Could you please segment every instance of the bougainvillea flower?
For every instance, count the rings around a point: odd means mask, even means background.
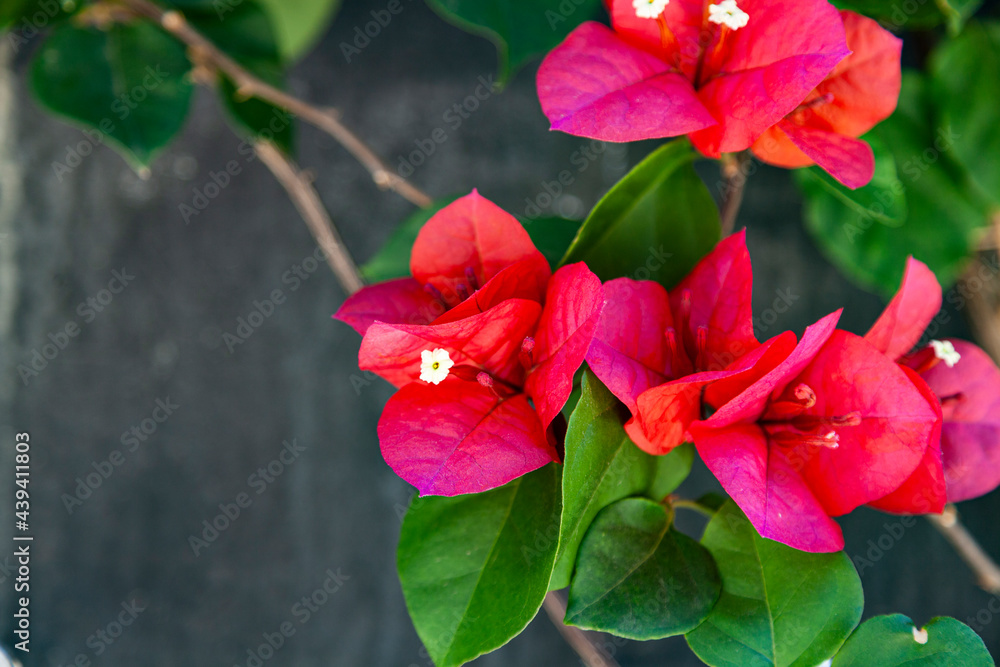
[[[600,318],[605,296],[599,279],[581,263],[563,267],[553,274],[518,221],[474,192],[432,216],[418,235],[411,257],[412,278],[367,288],[347,301],[336,316],[364,333],[358,364],[401,388],[385,406],[378,429],[383,456],[396,473],[426,495],[456,495],[490,490],[559,458],[550,426],[571,393],[573,375],[583,361]],[[433,297],[436,308],[428,308],[421,291]]]
[[[415,241],[411,254],[410,266],[412,277],[392,280],[363,288],[346,300],[334,317],[348,324],[363,335],[374,321],[414,324],[428,324],[447,314],[453,319],[482,311],[484,303],[517,297],[541,301],[551,272],[547,261],[535,247],[526,231],[512,216],[474,191],[470,194],[457,200],[440,211],[427,222]]]
[[[897,493],[873,504],[876,508],[903,513],[940,512],[946,495],[948,501],[956,502],[980,496],[1000,486],[1000,370],[985,352],[971,343],[953,340],[933,341],[912,352],[937,314],[942,304],[941,286],[928,266],[910,257],[900,289],[865,338],[890,358],[896,360],[924,382],[940,401],[943,417],[940,448],[936,458],[929,454],[906,486]]]
[[[689,432],[703,461],[746,514],[761,535],[807,552],[828,552],[843,549],[842,530],[832,518],[883,497],[898,489],[915,471],[940,430],[940,414],[933,396],[919,390],[907,372],[859,336],[835,329],[840,313],[834,313],[806,330],[801,341],[787,357],[746,388],[731,387],[726,395],[705,396],[709,408],[716,410],[710,418],[692,423]]]
[[[762,133],[794,110],[849,52],[842,21],[836,9],[825,0],[723,0],[715,4],[701,0],[672,0],[668,2],[639,2],[615,0],[611,4],[612,29],[591,21],[578,26],[544,61],[537,76],[540,103],[554,130],[607,141],[623,142],[688,134],[698,150],[710,157],[749,148]]]
[[[668,381],[699,374],[690,386],[720,377],[738,359],[755,350],[759,345],[754,337],[751,306],[752,274],[744,232],[724,239],[670,294],[658,283],[621,278],[605,284],[607,303],[587,358],[588,365],[607,387],[637,416],[640,398],[646,391],[662,391]],[[651,440],[643,436],[641,424],[633,418],[626,427],[638,445],[650,453],[662,454],[682,443],[683,428],[689,420],[674,419],[664,422],[677,425],[677,431]],[[679,392],[677,412],[697,418],[700,413],[698,396],[690,401],[692,388]]]
[[[842,12],[847,44],[853,53],[839,63],[824,81],[814,90],[786,117],[766,131],[752,146],[753,153],[763,161],[780,167],[795,168],[817,164],[846,186],[856,189],[870,182],[874,173],[874,156],[869,145],[857,138],[889,116],[896,108],[901,86],[901,57],[902,41],[880,26],[875,20],[847,11]]]

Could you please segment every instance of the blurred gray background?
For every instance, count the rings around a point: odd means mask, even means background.
[[[26,91],[27,51],[0,66],[0,439],[9,444],[18,430],[31,434],[33,548],[31,665],[248,665],[248,653],[289,620],[297,630],[264,665],[430,666],[405,610],[393,563],[400,519],[412,491],[382,462],[374,426],[391,389],[382,381],[365,382],[355,366],[360,337],[330,317],[344,297],[326,266],[308,272],[315,245],[283,191],[263,165],[246,159],[211,95],[200,90],[190,122],[144,182],[109,148],[99,147],[61,180],[53,168],[84,136],[38,109]],[[340,48],[383,2],[347,1],[323,42],[290,75],[293,92],[313,102],[340,108],[346,121],[394,166],[438,127],[448,136],[411,178],[435,196],[467,192],[473,187],[517,215],[565,168],[574,171],[574,182],[551,213],[581,216],[650,146],[611,147],[581,172],[573,154],[590,142],[549,131],[534,94],[534,64],[519,74],[507,91],[486,98],[457,128],[443,116],[497,71],[494,46],[447,25],[417,0],[404,1],[404,11],[348,64]],[[844,327],[862,333],[881,310],[881,299],[852,287],[824,260],[801,229],[799,197],[787,173],[763,168],[752,177],[741,217],[755,263],[755,307],[763,315],[781,293],[792,298],[787,312],[758,321],[761,337],[803,326],[844,305]],[[1000,626],[962,562],[924,520],[900,527],[899,519],[863,509],[844,519],[849,555],[872,561],[862,567],[868,616],[901,611],[919,622],[949,614],[977,628],[994,654],[1000,654]],[[355,257],[368,258],[413,207],[393,193],[382,193],[338,144],[308,126],[299,126],[298,160],[316,173],[316,184]],[[542,613],[522,635],[478,665],[576,665],[578,660]],[[7,646],[12,638],[11,479],[0,479],[0,627]],[[699,665],[680,638],[651,643],[621,642],[612,648],[622,666]],[[1000,493],[963,505],[964,520],[989,552],[1000,557]],[[179,211],[232,159],[243,169],[188,225]],[[277,289],[287,299],[231,352],[222,339]],[[196,554],[189,541],[243,492],[253,503]],[[121,462],[82,503],[67,507],[66,497],[113,456]],[[341,587],[303,623],[300,600],[322,587],[331,570]],[[38,375],[24,378],[17,371],[53,340],[66,344]],[[137,617],[119,636],[101,638],[123,613],[123,603]],[[693,495],[715,487],[700,467],[683,492]],[[951,311],[941,334],[967,334],[961,313]],[[285,440],[303,450],[274,475]],[[116,271],[134,276],[119,294],[104,292]],[[158,401],[176,406],[159,424]],[[70,322],[81,328],[75,338],[60,337]],[[271,481],[251,475],[272,465]],[[4,470],[10,470],[12,448],[4,446]],[[717,175],[704,164],[710,186]]]

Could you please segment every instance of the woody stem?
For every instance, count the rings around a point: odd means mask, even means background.
[[[189,48],[196,61],[209,65],[231,79],[240,95],[260,99],[287,110],[332,136],[368,170],[374,181],[380,188],[393,190],[417,206],[424,208],[431,206],[432,198],[393,171],[356,135],[339,120],[339,114],[334,110],[318,108],[287,93],[259,79],[222,51],[188,23],[183,14],[175,10],[166,10],[148,0],[117,0],[137,14],[154,21],[164,30],[183,43]]]
[[[723,189],[720,207],[720,217],[722,234],[723,238],[733,233],[743,199],[747,177],[747,166],[750,161],[750,154],[745,151],[740,153],[730,154],[723,154],[720,163],[720,170],[722,178]]]
[[[1000,568],[982,548],[975,539],[960,522],[956,508],[949,504],[941,515],[928,515],[931,524],[940,531],[945,538],[949,541],[976,576],[978,585],[987,592],[994,595],[1000,595]]]
[[[550,591],[545,597],[543,606],[550,619],[565,640],[578,655],[587,667],[620,667],[617,662],[597,645],[586,632],[578,628],[566,625],[562,622],[566,612],[566,605],[555,591]]]

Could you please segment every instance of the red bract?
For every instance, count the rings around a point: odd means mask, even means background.
[[[874,157],[870,146],[857,138],[892,114],[897,104],[901,83],[901,56],[902,42],[873,20],[848,11],[842,11],[847,43],[853,53],[838,64],[826,79],[802,101],[794,111],[764,133],[752,146],[753,153],[763,161],[780,167],[795,168],[817,164],[849,188],[857,188],[867,184],[874,175]]]
[[[700,415],[700,388],[706,381],[739,372],[726,369],[735,361],[759,347],[753,333],[751,305],[752,274],[744,233],[724,239],[670,294],[658,283],[622,278],[608,282],[605,287],[607,303],[587,358],[589,366],[608,388],[632,410],[633,418],[625,427],[639,446],[652,454],[663,454],[683,443],[683,428]],[[644,403],[654,403],[666,412],[647,420],[639,405]],[[680,378],[689,380],[683,386],[666,382]],[[675,392],[674,400],[667,402],[663,394]]]
[[[848,53],[843,24],[835,8],[824,0],[739,0],[739,9],[732,0],[721,0],[716,6],[702,0],[680,0],[649,2],[653,10],[637,10],[632,0],[616,0],[610,5],[614,30],[593,22],[584,23],[546,58],[538,73],[538,90],[542,108],[554,129],[601,140],[622,142],[689,134],[694,145],[709,158],[749,148],[764,131],[793,111]]]
[[[521,225],[514,218],[474,192],[436,213],[421,231],[413,247],[410,278],[368,287],[347,300],[336,316],[364,334],[359,359],[360,368],[374,372],[402,389],[387,402],[378,429],[383,456],[392,468],[425,495],[454,495],[487,491],[559,458],[548,430],[572,391],[572,376],[585,358],[605,300],[600,280],[581,263],[564,267],[553,274]]]
[[[739,381],[724,391],[713,384],[704,401],[716,411],[710,418],[693,423],[689,430],[702,459],[762,535],[807,552],[828,552],[843,549],[842,531],[832,518],[893,493],[914,473],[940,429],[940,415],[933,397],[919,391],[906,372],[861,338],[835,328],[840,313],[835,313],[809,328],[793,351],[771,369],[757,368],[748,379],[759,378],[741,389]]]
[[[973,344],[963,341],[936,341],[909,354],[937,314],[942,302],[941,288],[934,275],[927,266],[911,257],[899,291],[866,336],[877,348],[912,372],[940,401],[943,417],[940,448],[936,459],[929,454],[906,487],[890,498],[875,504],[879,509],[907,513],[940,512],[946,500],[956,502],[980,496],[1000,486],[1000,371],[986,353]]]

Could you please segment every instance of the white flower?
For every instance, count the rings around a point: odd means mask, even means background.
[[[734,30],[744,27],[749,23],[749,15],[737,6],[736,0],[724,0],[718,4],[713,4],[709,6],[709,21],[718,24],[725,25]]]
[[[957,352],[953,345],[950,341],[945,341],[931,340],[930,344],[934,351],[935,356],[944,362],[950,368],[954,367],[961,359],[961,354]]]
[[[636,14],[639,18],[657,19],[664,10],[671,0],[633,0],[633,4]]]
[[[928,640],[928,632],[925,628],[919,629],[914,626],[912,630],[914,639],[917,643],[923,645],[927,644]]]
[[[420,380],[437,385],[447,377],[454,364],[447,350],[440,348],[432,350],[425,350],[421,352],[421,365]]]

